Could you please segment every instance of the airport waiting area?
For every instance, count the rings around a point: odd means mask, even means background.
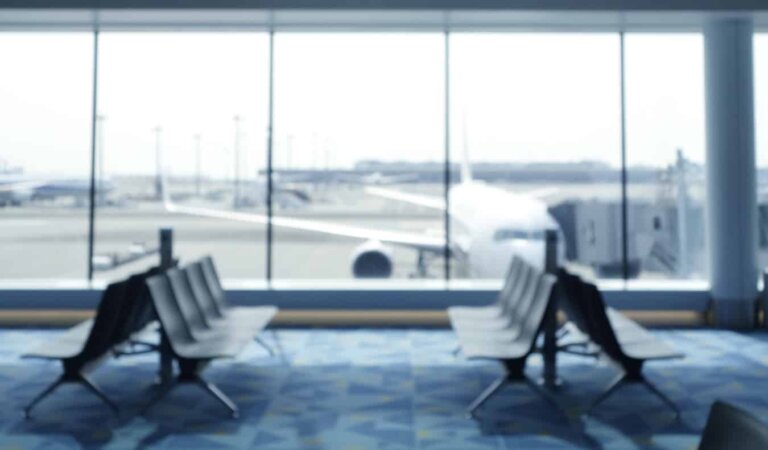
[[[484,306],[454,306],[447,310],[451,328],[284,328],[269,326],[279,309],[274,306],[231,306],[211,257],[180,266],[156,267],[107,286],[93,318],[66,330],[4,329],[0,386],[6,405],[0,418],[3,445],[7,448],[440,448],[699,448],[703,449],[762,448],[768,444],[768,428],[762,420],[768,410],[768,398],[761,393],[768,371],[765,354],[768,349],[768,334],[694,329],[650,331],[605,303],[598,287],[563,269],[549,274],[514,256],[495,302]]]
[[[760,0],[144,0],[0,0],[0,449],[474,450],[499,449],[768,450],[768,68],[768,2]]]

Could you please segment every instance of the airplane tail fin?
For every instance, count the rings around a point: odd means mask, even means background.
[[[171,212],[175,211],[175,206],[172,200],[169,187],[168,176],[168,168],[166,164],[165,156],[160,145],[158,145],[156,149],[157,178],[156,182],[158,186],[159,193],[165,210]]]

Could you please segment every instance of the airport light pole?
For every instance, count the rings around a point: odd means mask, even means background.
[[[161,200],[163,196],[162,187],[162,182],[161,178],[162,174],[161,142],[162,131],[162,127],[159,125],[154,128],[155,138],[155,151],[156,163],[155,188],[155,195],[156,199]]]
[[[198,132],[195,136],[196,168],[195,189],[198,198],[201,194],[201,136]]]
[[[241,117],[235,114],[234,119],[235,132],[233,154],[234,152],[234,189],[233,204],[234,208],[238,208],[240,205],[240,127]]]

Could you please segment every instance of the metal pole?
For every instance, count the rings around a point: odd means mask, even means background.
[[[622,265],[622,274],[625,281],[630,277],[629,269],[628,228],[628,185],[626,135],[626,102],[625,69],[625,35],[623,31],[619,33],[620,43],[620,103],[621,141],[621,213]]]
[[[557,326],[558,298],[557,285],[550,298],[549,303],[545,312],[544,325],[544,340],[542,352],[543,360],[543,386],[553,389],[558,387],[562,384],[557,375]],[[547,230],[545,234],[546,238],[545,261],[545,271],[550,274],[557,276],[557,252],[558,238],[556,230]]]
[[[274,117],[273,112],[274,90],[274,31],[270,31],[269,44],[269,83],[268,106],[267,150],[267,159],[266,163],[267,169],[267,212],[266,245],[266,279],[269,286],[272,279],[272,269],[273,229],[272,225],[273,209],[273,139]],[[289,145],[290,147],[291,137],[289,137]]]
[[[156,144],[155,147],[156,167],[155,184],[155,193],[156,199],[161,200],[163,197],[163,186],[161,177],[162,177],[161,137],[162,133],[162,127],[158,125],[154,128]]]
[[[234,146],[234,196],[233,200],[234,208],[238,208],[240,205],[240,121],[241,119],[239,115],[235,115],[234,118],[235,129]]]
[[[451,254],[450,199],[451,177],[450,140],[450,43],[450,32],[446,30],[444,34],[444,100],[445,102],[444,109],[444,201],[445,205],[443,217],[444,225],[445,243],[444,252],[444,275],[445,281],[449,281],[451,274],[451,265],[450,260]]]
[[[169,341],[164,331],[161,331],[160,345],[158,350],[159,358],[158,383],[163,386],[170,382],[173,376],[173,358]],[[159,230],[160,262],[160,268],[164,271],[174,267],[173,254],[173,228],[162,228]]]
[[[200,197],[201,193],[201,173],[202,169],[201,154],[201,136],[199,133],[195,135],[196,153],[196,171],[195,186],[196,196]]]
[[[92,122],[91,138],[91,147],[89,203],[88,255],[87,278],[89,283],[93,280],[94,266],[93,262],[94,252],[95,224],[96,177],[96,147],[97,119],[98,67],[99,41],[99,31],[97,28],[94,32],[93,63],[92,99],[91,124]]]

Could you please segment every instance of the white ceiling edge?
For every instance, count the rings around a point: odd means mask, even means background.
[[[416,32],[457,31],[554,31],[572,32],[658,31],[677,32],[697,31],[710,19],[724,17],[746,17],[752,19],[757,30],[768,30],[768,12],[625,12],[542,11],[453,11],[415,10],[411,11],[281,10],[272,11],[258,10],[24,10],[0,9],[0,30],[56,31],[69,30],[91,31],[95,29],[106,31],[246,31],[251,30],[300,31],[411,31]]]

